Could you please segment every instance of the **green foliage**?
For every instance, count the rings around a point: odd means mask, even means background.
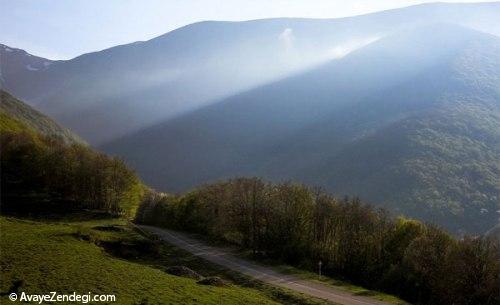
[[[86,146],[75,144],[69,145],[59,138],[51,138],[37,135],[33,132],[3,132],[0,136],[0,155],[2,167],[1,178],[2,194],[2,210],[23,213],[31,213],[37,211],[63,212],[68,210],[85,208],[99,210],[114,214],[133,216],[143,193],[143,187],[134,173],[127,168],[123,161],[94,151]]]
[[[273,184],[264,182],[257,178],[240,178],[204,186],[183,196],[149,194],[138,210],[136,221],[144,223],[205,234],[211,239],[229,242],[250,250],[257,255],[274,259],[312,270],[316,269],[318,260],[322,261],[325,274],[341,277],[357,284],[395,294],[409,301],[425,304],[445,305],[454,304],[497,304],[500,300],[500,245],[498,241],[478,238],[455,239],[442,230],[414,220],[403,218],[393,219],[384,210],[376,210],[355,198],[337,199],[322,191],[291,183]],[[461,287],[472,283],[471,287]]]

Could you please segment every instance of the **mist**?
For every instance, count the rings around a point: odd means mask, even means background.
[[[23,71],[21,76],[26,81],[13,83],[6,88],[60,121],[94,144],[98,145],[215,103],[233,95],[307,71],[344,57],[398,31],[438,22],[462,25],[497,35],[500,22],[497,18],[500,7],[498,3],[478,4],[442,4],[422,5],[360,16],[336,19],[279,18],[238,22],[207,21],[188,25],[145,42],[137,42],[83,55],[68,61],[58,61],[39,71]]]

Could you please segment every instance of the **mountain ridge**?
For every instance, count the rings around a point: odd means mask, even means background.
[[[127,44],[80,56],[68,61],[56,62],[45,71],[32,73],[34,77],[19,79],[15,82],[23,85],[21,90],[7,90],[29,102],[80,134],[90,142],[98,145],[118,137],[247,90],[315,66],[332,58],[341,57],[373,40],[405,28],[429,22],[452,22],[465,25],[495,29],[498,22],[494,12],[500,13],[500,3],[467,4],[449,4],[437,3],[390,10],[358,16],[335,19],[268,19],[240,22],[228,22],[210,21],[191,24],[143,42]],[[91,124],[82,117],[94,117]]]
[[[381,39],[341,59],[304,73],[239,94],[215,104],[157,125],[103,146],[109,152],[124,156],[152,186],[173,191],[179,191],[209,181],[244,175],[256,175],[276,180],[291,179],[319,185],[340,194],[359,194],[365,199],[389,206],[394,210],[420,217],[404,203],[397,210],[397,196],[388,199],[375,191],[363,192],[363,187],[348,182],[359,178],[342,175],[332,178],[328,174],[341,166],[329,163],[328,159],[360,140],[366,139],[387,127],[427,112],[431,114],[442,105],[454,105],[449,102],[471,97],[474,106],[483,99],[490,99],[489,108],[498,106],[500,81],[495,73],[500,70],[500,60],[496,54],[500,47],[500,39],[495,36],[450,25],[436,24]],[[470,225],[452,213],[450,217],[460,224],[446,223],[440,218],[440,223],[455,231],[464,226],[471,231],[483,231],[487,228]],[[485,203],[488,207],[488,220],[482,223],[490,227],[495,220],[495,199],[476,204],[477,212]],[[348,171],[355,163],[347,161],[353,152],[346,154],[346,159],[338,162],[348,168],[338,172]],[[369,154],[378,147],[376,142],[362,150]],[[408,150],[403,140],[400,148],[403,158],[410,157],[404,150]],[[465,206],[466,202],[454,200],[453,205]],[[338,186],[339,179],[353,187]],[[377,179],[370,181],[371,187],[377,189]],[[445,155],[444,164],[453,160],[450,155]],[[387,174],[384,181],[390,186],[391,175]],[[490,185],[489,195],[499,191]],[[482,173],[487,177],[492,173],[487,170]],[[499,135],[493,134],[489,144]],[[428,37],[427,32],[433,32],[433,37]],[[146,153],[151,158],[143,160]],[[391,59],[389,67],[385,59]],[[436,117],[437,122],[445,117]],[[493,180],[499,175],[493,174]]]

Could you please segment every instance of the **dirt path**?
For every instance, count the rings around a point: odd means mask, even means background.
[[[357,296],[343,290],[311,281],[300,279],[294,276],[283,274],[272,269],[237,257],[231,254],[229,250],[222,248],[210,246],[183,233],[179,232],[155,227],[142,225],[141,228],[157,235],[163,240],[195,255],[211,262],[244,274],[248,276],[266,283],[290,289],[298,292],[344,305],[389,305],[389,303],[371,299],[367,297]]]

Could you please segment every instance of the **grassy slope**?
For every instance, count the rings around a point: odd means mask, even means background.
[[[66,128],[62,127],[52,119],[37,111],[28,105],[17,99],[8,93],[0,89],[0,117],[2,130],[9,130],[13,127],[12,122],[14,120],[26,126],[26,128],[37,131],[44,135],[59,136],[69,143],[75,143],[84,144],[86,142]],[[11,131],[20,131],[20,129],[18,128]]]
[[[322,301],[311,300],[280,290],[249,281],[234,274],[226,273],[202,261],[168,245],[162,245],[160,258],[153,261],[146,255],[130,260],[121,259],[113,256],[94,243],[78,237],[89,236],[93,239],[108,241],[119,240],[136,240],[144,238],[127,227],[123,232],[105,232],[92,229],[98,226],[107,226],[111,224],[124,225],[123,220],[98,220],[70,222],[41,222],[15,219],[1,216],[0,220],[1,232],[1,249],[0,264],[2,272],[1,293],[7,293],[15,280],[23,280],[25,285],[20,291],[31,293],[42,293],[52,291],[85,293],[116,294],[119,304],[179,304],[323,304]],[[203,275],[221,275],[237,283],[227,287],[215,287],[199,285],[193,280],[169,275],[162,270],[165,266],[182,264],[193,268]],[[6,296],[1,296],[0,301],[6,300]]]

